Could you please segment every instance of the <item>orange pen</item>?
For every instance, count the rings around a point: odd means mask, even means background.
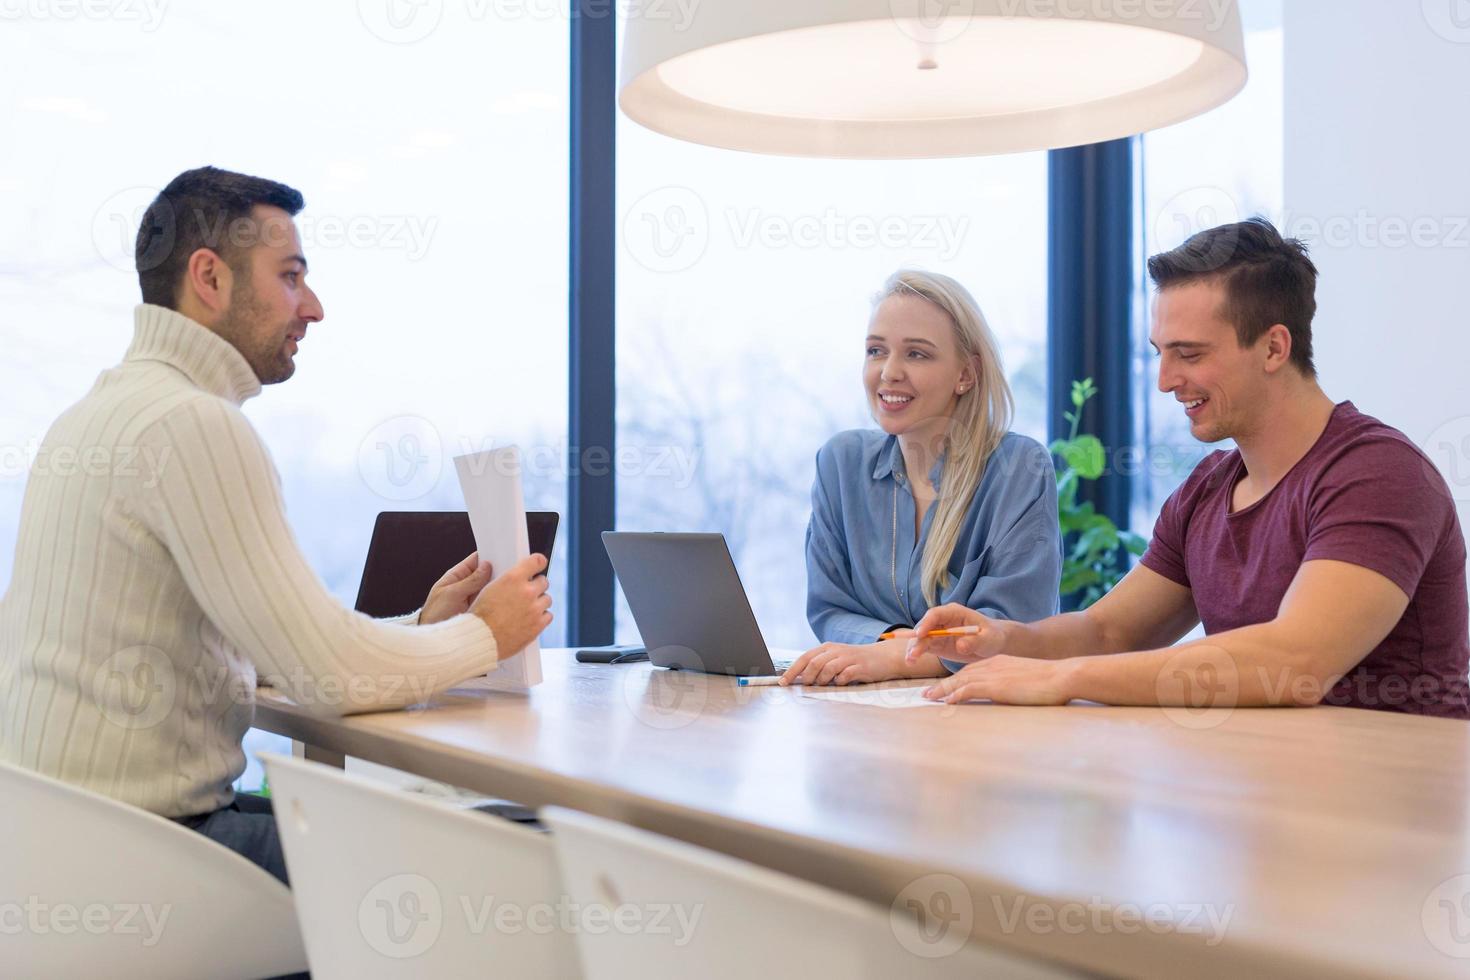
[[[931,637],[936,637],[970,635],[975,635],[981,632],[981,627],[973,625],[933,630],[927,634]],[[886,640],[896,638],[901,634],[891,631],[879,635],[878,640]]]

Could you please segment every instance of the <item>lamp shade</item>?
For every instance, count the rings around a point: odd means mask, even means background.
[[[770,154],[858,158],[912,158],[980,155],[1079,145],[1117,138],[1182,121],[1224,103],[1243,87],[1247,78],[1241,22],[1235,0],[696,0],[687,6],[670,2],[634,4],[625,25],[620,104],[628,117],[660,133],[703,144]]]

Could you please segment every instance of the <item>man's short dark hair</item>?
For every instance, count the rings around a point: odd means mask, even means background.
[[[1224,284],[1226,298],[1220,314],[1234,325],[1240,346],[1251,346],[1275,323],[1287,327],[1292,341],[1290,359],[1307,378],[1316,378],[1313,357],[1311,327],[1316,310],[1315,291],[1318,273],[1305,244],[1298,239],[1285,239],[1266,218],[1255,217],[1243,222],[1216,227],[1196,234],[1179,247],[1148,259],[1148,272],[1158,290],[1205,281],[1218,281]]]
[[[301,192],[275,181],[207,166],[180,173],[164,188],[145,211],[136,239],[135,256],[143,302],[176,309],[179,289],[190,256],[200,248],[213,249],[234,269],[244,251],[231,234],[238,220],[249,219],[256,204],[278,207],[294,217],[305,206]]]

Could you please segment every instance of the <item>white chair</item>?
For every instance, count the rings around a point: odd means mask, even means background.
[[[561,886],[548,835],[481,813],[461,810],[350,776],[325,765],[263,753],[311,972],[316,980],[339,978],[579,977],[575,940],[562,926]]]
[[[540,815],[551,829],[566,892],[583,920],[576,936],[588,980],[661,980],[699,976],[703,980],[801,978],[992,978],[1049,980],[1077,975],[1003,952],[982,949],[955,938],[950,949],[927,948],[907,918],[859,899],[711,851],[580,812],[549,806]]]
[[[0,974],[18,977],[104,976],[125,978],[270,977],[305,970],[306,959],[289,890],[267,872],[226,848],[170,820],[13,765],[0,763],[0,803],[5,831],[0,837]]]

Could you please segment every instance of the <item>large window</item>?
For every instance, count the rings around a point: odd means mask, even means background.
[[[380,510],[460,508],[452,455],[515,442],[527,449],[527,506],[566,512],[568,29],[565,5],[366,2],[327,6],[262,0],[233,13],[201,0],[164,4],[32,5],[0,37],[12,89],[0,117],[8,137],[0,159],[0,324],[7,353],[0,367],[0,588],[7,587],[27,464],[47,425],[126,348],[137,290],[130,245],[143,205],[172,174],[204,162],[279,178],[302,188],[309,203],[299,222],[327,316],[303,344],[297,376],[247,406],[280,467],[293,526],[312,564],[342,602],[353,601],[374,515]],[[803,547],[815,450],[840,429],[871,426],[860,389],[862,339],[873,293],[894,269],[912,265],[954,275],[972,289],[998,335],[1018,404],[1016,430],[1042,440],[1046,433],[1047,158],[1044,153],[976,159],[875,162],[761,157],[669,140],[618,117],[617,525],[624,529],[723,531],[768,639],[783,647],[808,646]],[[1140,141],[1140,253],[1170,247],[1203,226],[1281,207],[1281,0],[1244,0],[1252,78],[1246,92],[1219,110]],[[1163,499],[1201,455],[1172,403],[1154,393],[1143,288],[1139,292],[1137,390],[1150,463],[1135,498],[1135,525],[1146,530]],[[552,592],[565,607],[565,554],[553,557]],[[637,631],[620,599],[617,637],[631,641]],[[544,639],[565,642],[561,619]]]
[[[166,4],[111,4],[108,19],[58,4],[0,32],[9,90],[0,118],[6,136],[0,162],[0,319],[5,356],[0,365],[0,591],[8,584],[28,457],[52,420],[126,350],[138,288],[130,251],[142,209],[161,185],[184,169],[208,163],[283,180],[302,190],[308,203],[298,222],[325,317],[302,344],[295,377],[246,405],[280,469],[292,527],[312,565],[340,600],[353,603],[375,514],[390,509],[462,509],[452,455],[515,442],[527,448],[527,507],[564,511],[566,481],[568,26],[554,5],[318,4],[257,0],[244,7],[176,0]],[[558,554],[552,568],[552,595],[560,602],[566,561]],[[559,621],[545,642],[563,642]]]
[[[1282,0],[1242,0],[1250,79],[1244,91],[1224,106],[1193,120],[1143,136],[1138,156],[1142,192],[1140,258],[1175,247],[1197,231],[1260,214],[1281,223],[1283,208],[1283,83]],[[1187,419],[1173,397],[1157,391],[1158,363],[1147,341],[1152,296],[1141,260],[1136,308],[1136,412],[1147,448],[1145,470],[1134,478],[1133,527],[1147,535],[1167,497],[1207,453],[1232,444],[1206,446],[1191,438]]]
[[[620,530],[722,531],[769,643],[803,649],[816,642],[805,619],[804,542],[816,450],[840,430],[875,426],[866,413],[860,377],[870,300],[890,273],[906,265],[954,275],[973,292],[1001,341],[1005,366],[1018,398],[1017,432],[1045,438],[1047,163],[1045,153],[980,159],[885,162],[798,159],[755,155],[679,142],[620,118],[618,136],[618,444],[619,448],[618,523]],[[620,596],[616,629],[620,640],[635,640],[636,629]]]

